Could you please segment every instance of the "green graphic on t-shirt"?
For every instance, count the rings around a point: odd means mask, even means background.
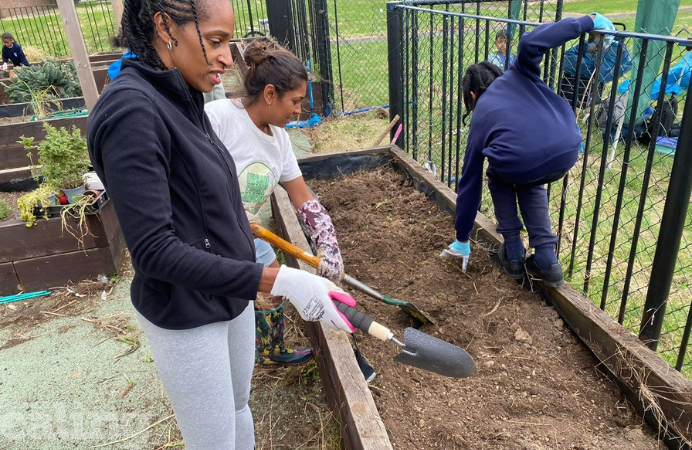
[[[243,169],[239,176],[239,182],[241,190],[241,199],[246,209],[255,215],[268,199],[272,192],[276,184],[276,178],[272,170],[263,163],[256,162]]]
[[[253,203],[255,204],[260,203],[264,200],[266,189],[269,185],[269,177],[248,172],[246,189],[242,197],[242,201],[245,203]]]

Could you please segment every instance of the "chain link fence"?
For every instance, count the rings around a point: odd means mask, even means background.
[[[0,32],[10,32],[26,53],[39,58],[66,56],[71,55],[60,13],[55,3],[42,5],[8,8],[0,8]],[[115,34],[116,26],[110,1],[82,1],[75,5],[85,42],[89,53],[107,52],[113,50],[108,39]]]
[[[584,141],[577,163],[564,179],[548,187],[553,227],[560,237],[558,255],[569,283],[617,321],[655,348],[672,366],[692,378],[692,360],[686,352],[690,331],[690,299],[692,295],[692,211],[688,208],[662,219],[666,203],[680,191],[669,185],[683,166],[674,166],[677,144],[692,66],[692,56],[685,40],[617,31],[601,41],[586,35],[546,54],[541,68],[544,82],[571,103]],[[448,5],[437,2],[434,6],[401,4],[401,64],[400,109],[405,122],[402,146],[439,179],[455,190],[460,174],[469,129],[464,126],[461,79],[468,65],[488,60],[506,68],[515,52],[521,35],[533,29],[541,16],[550,21],[560,17],[560,4],[553,9],[537,8],[537,2],[522,3],[519,16],[511,10],[511,2],[487,2],[505,6],[497,9],[495,18],[479,8],[476,2]],[[683,215],[685,225],[678,247],[671,233],[661,231]],[[492,202],[486,185],[480,209],[483,214],[494,219]],[[673,282],[668,296],[665,287],[665,278]],[[556,14],[548,19],[546,10]],[[670,265],[670,278],[664,271]],[[671,259],[677,250],[677,260]]]
[[[333,71],[333,92],[334,110],[341,113],[356,110],[388,105],[387,40],[386,3],[367,0],[328,0],[329,30]],[[492,17],[513,17],[536,21],[555,20],[561,1],[487,1],[469,0],[460,2],[444,4],[435,1],[427,2],[407,2],[427,9],[470,13]],[[443,31],[442,18],[431,16],[431,23],[419,25],[423,28],[427,26],[431,43],[437,41]]]

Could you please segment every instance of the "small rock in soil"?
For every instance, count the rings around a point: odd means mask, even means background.
[[[523,342],[528,344],[532,344],[532,337],[525,331],[520,328],[515,332],[515,339],[519,342]]]

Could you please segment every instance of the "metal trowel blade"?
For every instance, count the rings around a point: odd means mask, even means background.
[[[456,378],[466,378],[477,374],[477,367],[472,357],[464,350],[459,347],[424,333],[413,328],[405,328],[404,333],[404,342],[405,346],[400,354],[394,357],[395,361],[445,376]]]

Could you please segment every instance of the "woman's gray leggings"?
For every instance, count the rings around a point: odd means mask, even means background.
[[[159,328],[137,313],[137,318],[143,329],[151,348],[156,368],[172,406],[187,450],[250,450],[254,448],[254,429],[252,416],[248,404],[254,360],[255,325],[253,301],[240,316],[230,321],[217,322],[186,330],[171,330]]]

